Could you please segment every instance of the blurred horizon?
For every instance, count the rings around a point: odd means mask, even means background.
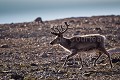
[[[58,1],[54,0],[24,0],[8,0],[10,1],[5,0],[1,0],[0,3],[0,24],[11,23],[27,22],[34,21],[37,17],[41,17],[43,21],[50,20],[60,19],[74,17],[88,17],[93,16],[110,15],[120,15],[120,4],[119,6],[120,0],[89,0],[62,0]]]

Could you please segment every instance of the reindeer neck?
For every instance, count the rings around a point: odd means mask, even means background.
[[[67,49],[69,49],[71,42],[69,39],[65,38],[63,38],[63,42],[60,43],[61,46]]]

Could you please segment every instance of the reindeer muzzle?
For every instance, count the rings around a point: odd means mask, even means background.
[[[53,42],[50,42],[51,45],[53,45]]]

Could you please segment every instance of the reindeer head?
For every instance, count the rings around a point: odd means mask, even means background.
[[[58,26],[53,26],[52,30],[55,31],[50,33],[57,36],[56,37],[53,41],[50,42],[51,45],[57,44],[61,44],[59,43],[64,42],[63,33],[65,33],[67,30],[69,25],[67,23],[66,21],[65,24],[66,28],[64,29],[62,25]]]

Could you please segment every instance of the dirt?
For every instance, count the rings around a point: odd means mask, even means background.
[[[108,50],[114,48],[120,48],[120,16],[117,16],[111,15],[109,16],[103,16],[83,17],[59,19],[50,21],[43,21],[43,23],[37,22],[30,22],[18,23],[4,24],[0,24],[0,80],[52,80],[112,80],[117,79],[115,80],[120,80],[120,52],[115,53],[111,55],[113,64],[113,68],[110,68],[109,60],[108,59],[106,55],[102,56],[97,63],[97,66],[93,67],[93,63],[97,56],[96,52],[82,52],[83,63],[84,65],[82,69],[81,68],[80,70],[81,66],[78,54],[76,55],[70,59],[64,67],[62,67],[62,66],[64,62],[65,61],[60,59],[62,58],[70,54],[70,53],[66,51],[59,46],[52,46],[48,43],[53,40],[55,36],[51,34],[50,35],[51,27],[55,25],[60,25],[64,23],[64,22],[68,22],[70,25],[68,30],[64,35],[64,36],[69,38],[75,35],[96,34],[100,34],[105,35],[107,39],[106,42],[106,49]]]

